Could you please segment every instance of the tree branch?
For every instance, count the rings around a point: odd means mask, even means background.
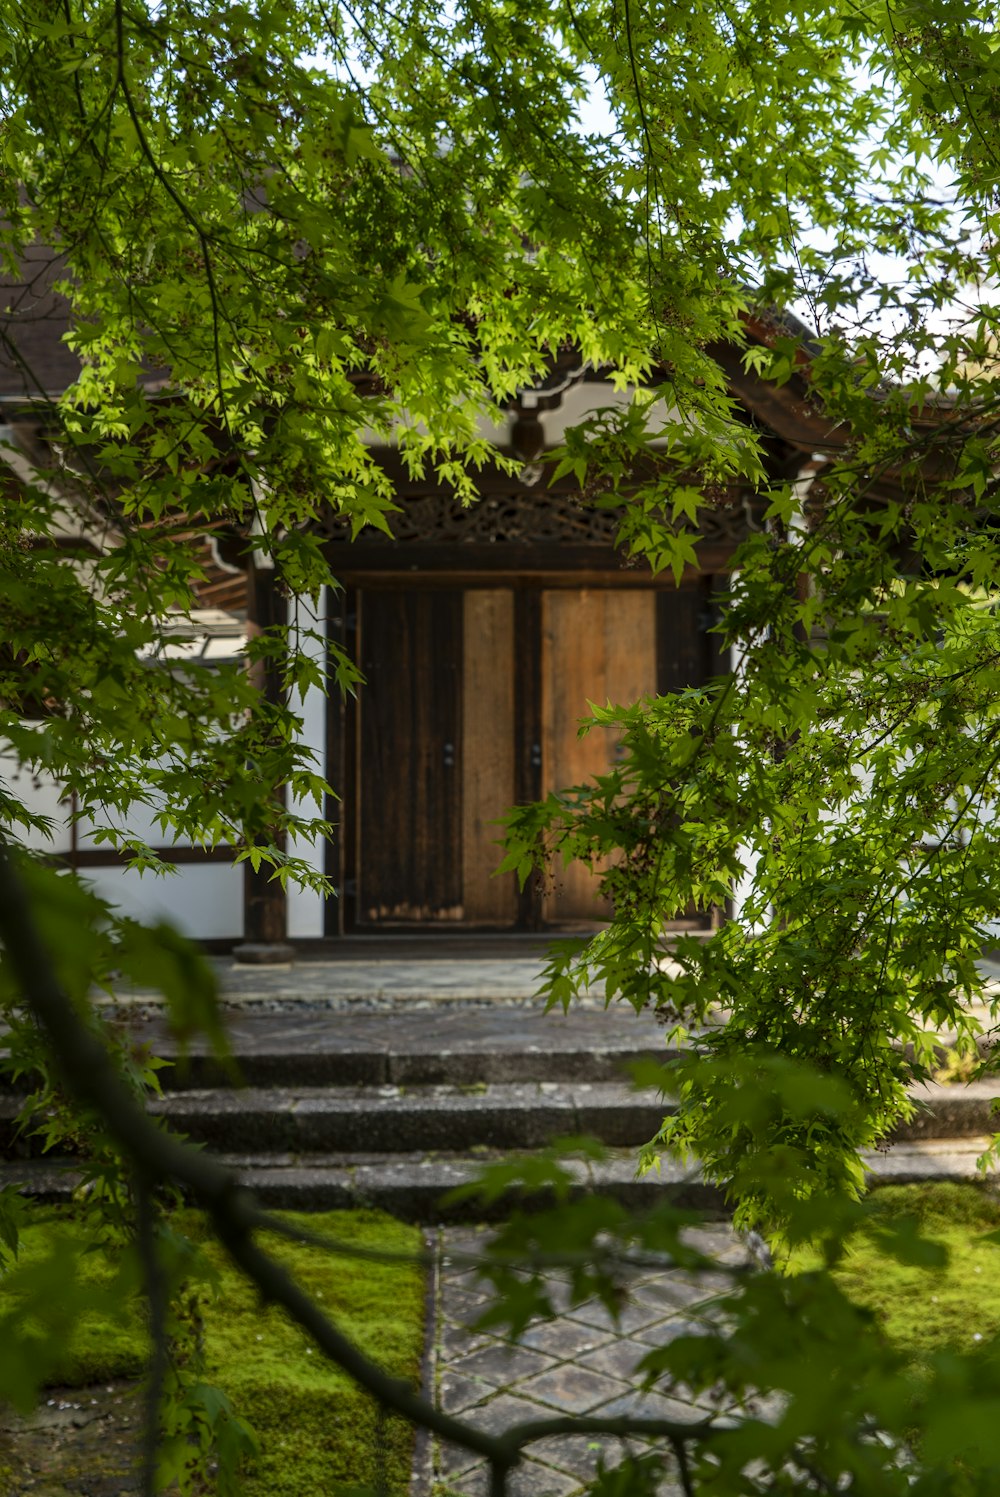
[[[518,1425],[495,1437],[442,1412],[403,1381],[391,1377],[336,1328],[282,1266],[256,1245],[253,1231],[267,1224],[251,1196],[230,1171],[155,1123],[132,1098],[104,1046],[82,1020],[58,982],[7,845],[0,838],[0,937],[19,988],[43,1031],[67,1092],[78,1104],[97,1113],[117,1147],[133,1167],[140,1193],[164,1181],[175,1181],[210,1216],[219,1240],[266,1301],[279,1305],[312,1337],[317,1346],[381,1404],[448,1441],[490,1460],[502,1495],[506,1471],[518,1463],[524,1445],[550,1436],[580,1433],[665,1437],[673,1441],[701,1440],[726,1424],[708,1421],[690,1422],[652,1419],[555,1417]]]

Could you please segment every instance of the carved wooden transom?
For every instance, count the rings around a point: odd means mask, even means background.
[[[621,518],[618,510],[597,509],[573,495],[540,491],[487,496],[465,509],[452,496],[445,493],[399,499],[400,512],[387,517],[393,532],[392,539],[373,527],[365,528],[358,539],[367,544],[448,543],[484,545],[557,543],[613,547]],[[705,539],[737,545],[746,535],[750,524],[743,502],[727,496],[725,501],[701,513],[700,535]],[[331,516],[326,528],[331,540],[350,540],[349,522]]]

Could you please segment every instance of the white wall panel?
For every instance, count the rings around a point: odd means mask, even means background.
[[[45,773],[33,774],[30,770],[19,767],[13,754],[0,754],[0,780],[11,795],[19,799],[31,812],[49,817],[53,823],[51,838],[39,831],[18,829],[17,836],[22,843],[31,848],[56,854],[68,852],[70,845],[70,834],[67,817],[68,806],[62,801],[60,785],[52,776]]]
[[[297,740],[314,751],[314,772],[326,776],[326,692],[320,687],[310,686],[303,701],[293,701],[293,708],[303,721]],[[324,935],[324,901],[318,893],[292,881],[288,883],[287,934],[293,938],[316,938]],[[325,675],[326,629],[329,590],[325,590],[319,616],[314,615],[307,603],[291,601],[289,619],[290,624],[317,631],[323,638],[302,641],[305,651],[318,662]],[[324,847],[301,838],[291,840],[288,849],[290,854],[303,858],[319,871],[323,869]],[[292,803],[292,807],[311,817],[323,814],[312,799]]]
[[[81,876],[102,897],[119,908],[121,913],[147,924],[166,920],[192,939],[243,939],[243,866],[226,864],[182,865],[176,874],[162,877],[119,867],[81,870]]]
[[[136,803],[131,806],[126,817],[112,811],[106,818],[82,818],[78,826],[78,844],[81,849],[111,846],[108,842],[98,842],[94,834],[99,826],[109,826],[143,840],[152,847],[162,847],[174,841],[180,846],[190,845],[190,839],[182,837],[175,838],[155,821],[157,805],[148,806]]]

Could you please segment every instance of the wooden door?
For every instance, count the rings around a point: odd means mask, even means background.
[[[594,727],[582,738],[579,733],[580,720],[590,716],[589,703],[626,705],[657,690],[657,666],[655,593],[645,589],[583,589],[548,590],[542,594],[542,772],[544,793],[587,783],[614,764],[619,738],[610,728]],[[599,895],[597,875],[579,862],[555,871],[553,883],[542,899],[542,916],[546,923],[566,927],[583,926],[610,919],[610,906]]]
[[[367,684],[359,690],[357,711],[356,884],[358,925],[454,921],[462,916],[462,802],[459,764],[462,650],[462,593],[453,589],[366,589],[358,595],[359,656]]]
[[[673,689],[703,679],[703,598],[697,589],[605,588],[417,587],[406,584],[364,588],[357,593],[358,657],[367,680],[348,719],[348,775],[343,808],[348,827],[343,875],[351,894],[347,928],[512,928],[518,924],[574,929],[609,919],[595,874],[579,863],[559,871],[540,900],[531,891],[520,901],[513,876],[492,877],[501,856],[499,819],[512,804],[593,780],[614,762],[618,737],[608,729],[594,728],[582,739],[577,731],[592,702],[626,704],[659,689]]]
[[[513,593],[508,589],[403,588],[365,589],[358,596],[359,659],[367,682],[359,691],[356,710],[354,877],[358,927],[513,926],[518,913],[514,877],[493,878],[500,857],[498,819],[514,801],[514,706]]]
[[[518,918],[518,898],[514,875],[493,876],[502,855],[502,829],[497,823],[515,801],[515,713],[516,671],[514,645],[514,594],[509,588],[470,589],[465,595],[462,698],[463,872],[463,917],[468,924],[510,928]]]

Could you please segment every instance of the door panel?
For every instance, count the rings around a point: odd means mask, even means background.
[[[511,589],[469,589],[464,597],[464,647],[462,694],[462,781],[463,907],[466,922],[510,926],[517,920],[517,889],[513,875],[491,877],[503,853],[497,842],[502,830],[494,823],[515,801],[514,725],[515,721],[514,599]]]
[[[580,720],[591,714],[587,702],[628,704],[656,689],[655,593],[644,589],[567,589],[546,591],[542,597],[542,759],[543,793],[582,784],[607,770],[615,761],[617,736],[611,729],[596,727],[581,739],[577,732]],[[579,862],[555,872],[554,885],[544,896],[542,914],[547,923],[562,925],[584,924],[610,919],[610,906],[598,895],[596,875]]]
[[[357,879],[359,924],[455,921],[463,919],[461,696],[463,600],[460,590],[370,590],[359,593],[359,640],[361,664],[368,684],[359,690],[357,717]]]

